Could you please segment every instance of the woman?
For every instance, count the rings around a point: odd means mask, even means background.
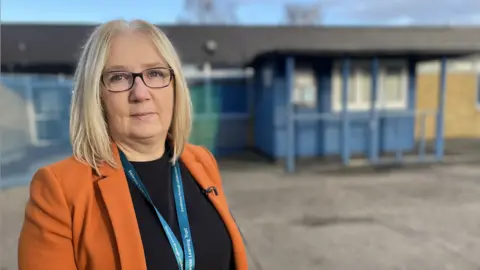
[[[188,89],[181,70],[181,63],[172,45],[163,33],[154,26],[144,21],[127,22],[118,20],[109,22],[97,28],[86,43],[75,74],[75,86],[72,102],[70,127],[73,157],[39,169],[33,178],[24,222],[19,241],[19,270],[59,269],[63,270],[78,269],[100,270],[121,269],[131,270],[154,269],[210,269],[248,269],[244,245],[239,231],[229,211],[215,159],[205,148],[188,144],[187,140],[191,127],[191,103]]]

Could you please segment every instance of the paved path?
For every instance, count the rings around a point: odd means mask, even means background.
[[[354,270],[389,269],[437,270],[448,269],[461,270],[480,269],[480,168],[472,166],[450,166],[406,171],[362,174],[313,175],[305,174],[294,177],[289,177],[273,172],[224,173],[226,185],[233,210],[248,240],[252,254],[262,265],[262,269],[297,269]]]
[[[426,270],[469,270],[480,269],[480,166],[470,165],[454,165],[448,166],[386,172],[381,173],[317,174],[304,173],[294,176],[286,176],[278,168],[256,166],[245,169],[224,169],[223,176],[231,207],[248,241],[252,270],[268,269],[285,270],[319,269],[330,270],[395,270],[399,269]],[[16,242],[23,217],[23,208],[28,196],[28,189],[24,187],[15,187],[0,192],[1,219],[0,224],[0,270],[16,270]],[[261,268],[255,266],[254,261],[261,263]]]

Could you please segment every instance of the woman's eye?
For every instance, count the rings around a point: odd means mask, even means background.
[[[126,77],[124,74],[114,74],[113,76],[112,74],[109,81],[112,82],[116,82],[120,81],[127,78]]]
[[[149,73],[149,77],[163,77],[163,73],[162,73],[159,71],[150,71]]]

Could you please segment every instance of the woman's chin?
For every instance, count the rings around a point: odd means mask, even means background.
[[[157,127],[138,127],[140,128],[135,128],[131,133],[131,137],[132,137],[136,139],[143,140],[147,139],[156,138],[160,139],[164,136],[166,132],[164,130]]]

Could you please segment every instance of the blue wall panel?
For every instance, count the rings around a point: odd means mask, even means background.
[[[412,150],[414,142],[413,133],[414,129],[413,128],[414,119],[411,117],[399,117],[397,118],[381,118],[380,123],[380,150],[384,152],[394,152],[398,150],[405,151]]]
[[[274,131],[273,129],[274,143],[274,150],[273,154],[275,157],[282,156],[286,156],[287,146],[287,117],[286,98],[287,94],[285,78],[281,77],[276,77],[274,81],[274,95],[272,99],[274,108],[273,109],[274,114],[273,115]]]
[[[262,72],[265,64],[256,66],[258,72],[255,72],[254,97],[255,95],[254,104],[254,112],[255,116],[254,131],[255,147],[262,152],[270,156],[274,156],[275,151],[274,144],[274,138],[273,134],[274,130],[274,121],[273,117],[274,113],[274,87],[266,87],[263,83],[263,76]]]
[[[217,100],[218,111],[220,112],[220,116],[225,115],[234,114],[238,115],[245,114],[245,117],[225,118],[221,117],[219,124],[216,138],[215,149],[217,155],[227,155],[236,153],[244,150],[247,145],[248,127],[248,94],[247,79],[231,79],[229,80],[218,80],[215,84],[215,100]]]
[[[247,80],[242,78],[240,79],[217,79],[213,80],[211,85],[212,89],[210,99],[213,107],[210,114],[208,114],[206,98],[206,88],[203,80],[193,81],[190,82],[190,88],[194,110],[194,120],[192,134],[190,139],[192,143],[203,145],[207,147],[217,156],[222,156],[232,154],[243,150],[247,147],[248,125],[248,93]]]
[[[353,119],[350,123],[350,150],[351,154],[358,154],[367,152],[368,142],[368,135],[369,133],[367,120],[359,119]],[[340,154],[341,150],[341,121],[325,121],[323,133],[324,133],[324,138],[323,143],[324,151],[318,154],[324,156]]]
[[[337,120],[325,120],[295,121],[295,152],[297,157],[303,157],[339,155],[341,148],[340,141],[341,135],[341,121]],[[394,152],[398,150],[407,151],[412,149],[414,145],[414,116],[388,117],[379,112],[379,152]],[[285,76],[281,72],[284,68],[283,60],[279,60],[277,65],[278,71],[274,86],[273,109],[275,151],[263,151],[277,158],[285,157],[287,148],[287,120],[286,116],[287,92],[285,81]],[[332,80],[331,75],[332,59],[310,57],[308,60],[302,59],[296,59],[297,64],[306,61],[312,63],[317,76],[318,88],[318,107],[313,109],[296,110],[296,113],[330,113],[332,106]],[[356,113],[350,123],[350,150],[353,155],[368,154],[370,133],[369,124],[369,111],[361,113],[365,117],[360,117],[360,113]],[[415,88],[412,84],[408,92],[408,110],[413,111],[415,107]],[[412,61],[409,74],[410,80],[415,80],[415,66]],[[267,127],[268,122],[257,122],[258,126]],[[269,121],[265,117],[263,121]]]

